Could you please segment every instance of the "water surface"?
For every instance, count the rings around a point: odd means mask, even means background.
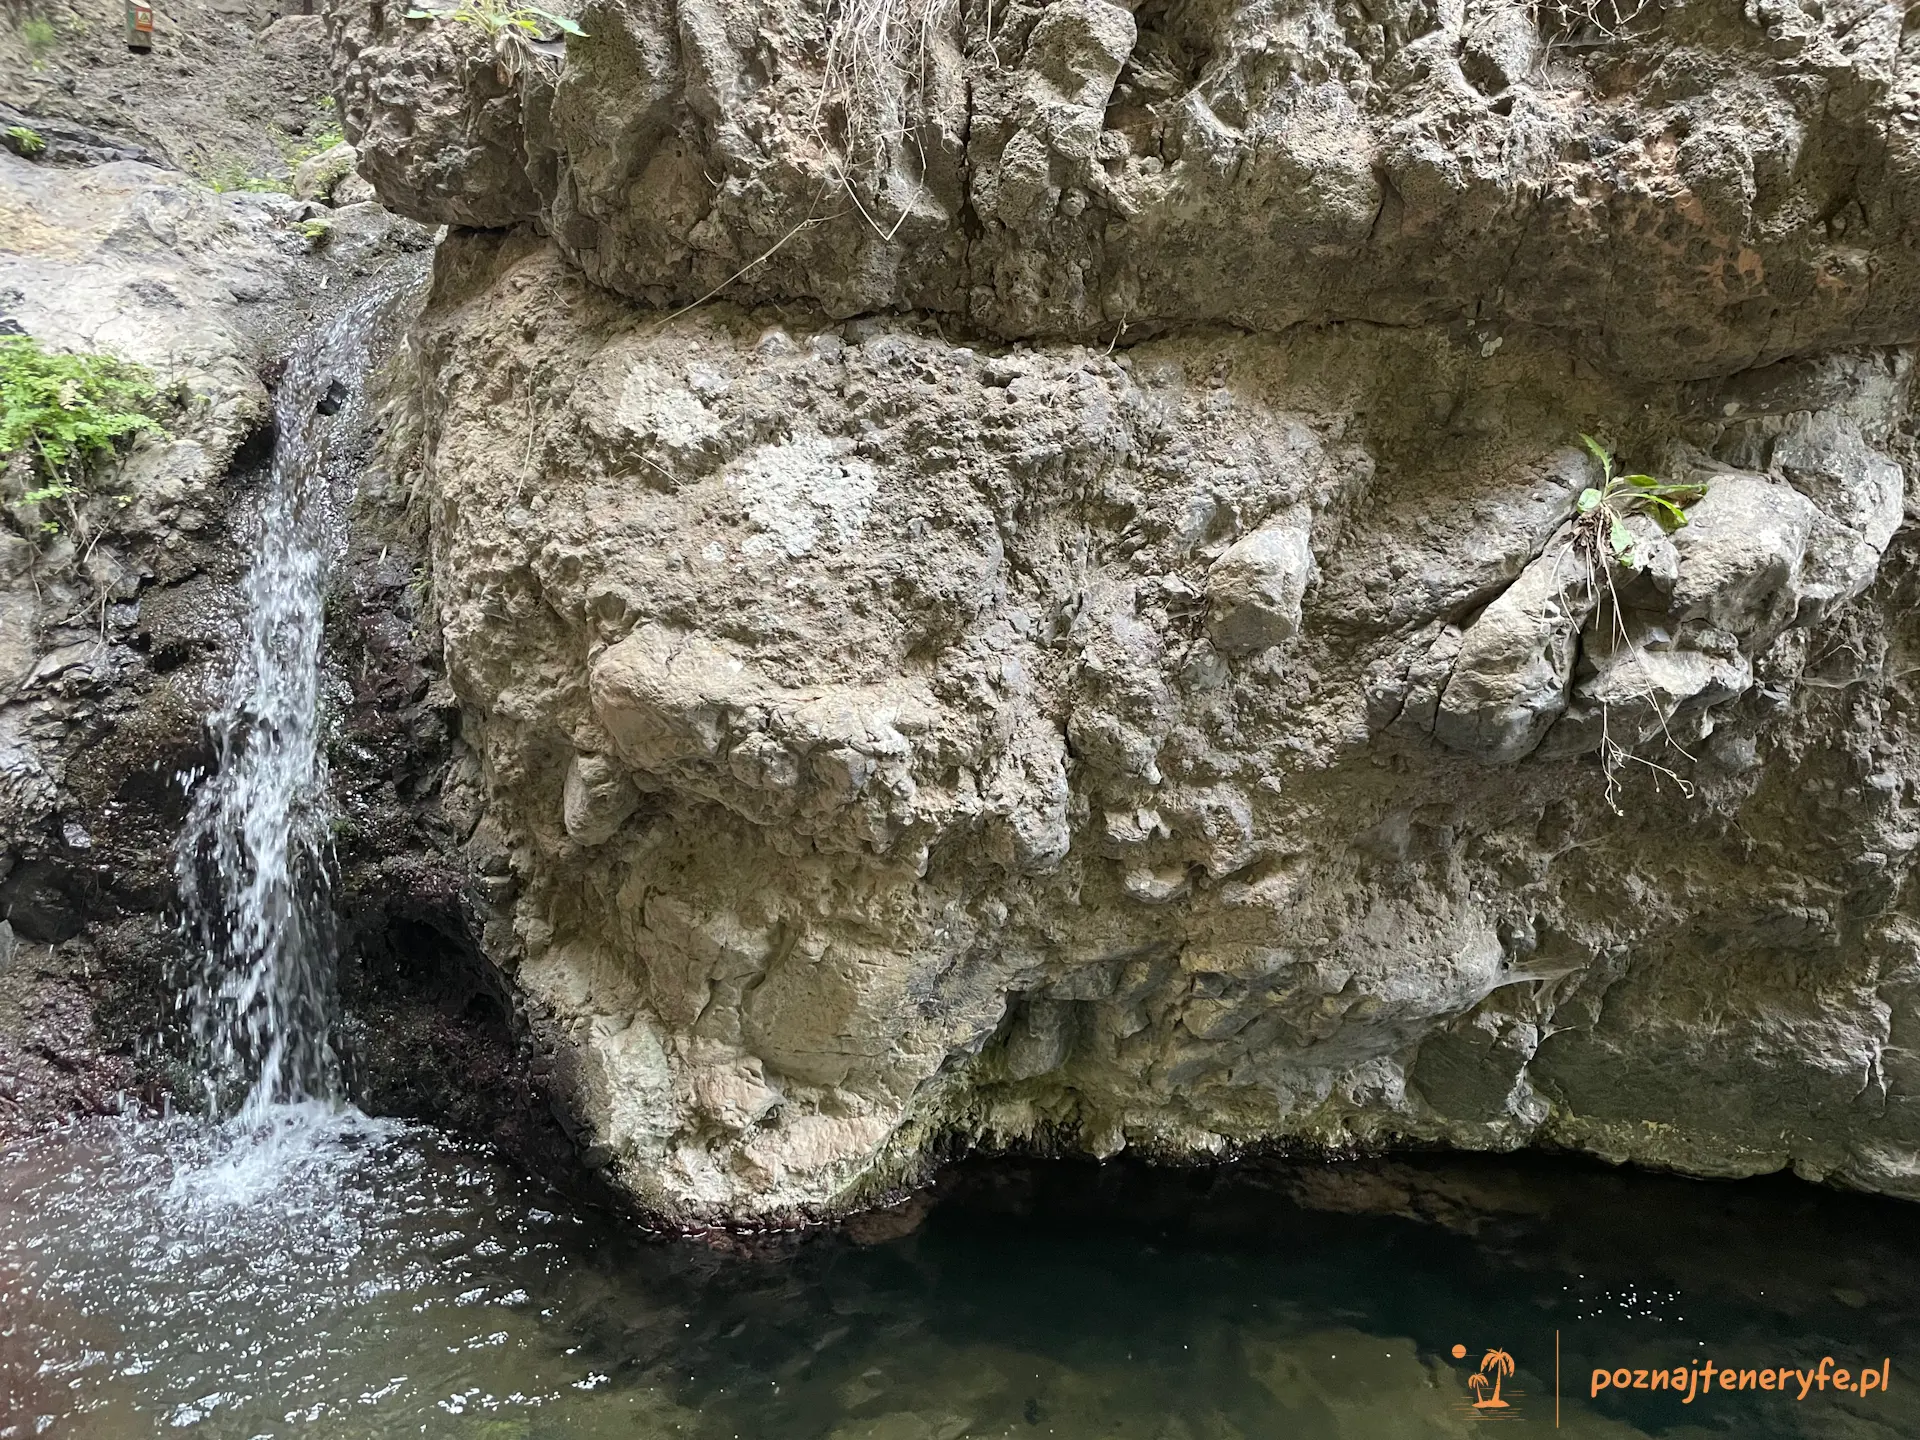
[[[932,1196],[835,1233],[758,1249],[648,1240],[622,1219],[570,1204],[481,1152],[433,1131],[309,1105],[247,1130],[192,1120],[84,1125],[0,1158],[0,1434],[118,1436],[740,1437],[744,1440],[957,1440],[961,1437],[1081,1437],[1085,1440],[1375,1440],[1554,1430],[1554,1338],[1561,1340],[1559,1432],[1575,1437],[1920,1435],[1920,1213],[1906,1205],[1824,1192],[1795,1181],[1710,1185],[1582,1165],[1464,1159],[1162,1171],[1129,1165],[973,1163],[953,1170]],[[1824,1355],[1853,1372],[1887,1362],[1888,1393],[1733,1393],[1589,1392],[1592,1367],[1815,1367]],[[1499,1410],[1473,1410],[1469,1379],[1491,1350],[1512,1356]]]

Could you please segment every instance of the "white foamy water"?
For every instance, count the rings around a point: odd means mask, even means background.
[[[274,1106],[340,1098],[340,1068],[331,1042],[335,958],[327,886],[328,779],[321,741],[320,687],[325,591],[330,558],[344,542],[343,513],[352,490],[353,449],[362,434],[375,318],[392,293],[377,287],[296,350],[275,396],[276,441],[254,563],[245,580],[246,633],[224,706],[208,720],[217,764],[197,788],[175,860],[196,963],[179,998],[187,1013],[209,1114],[237,1105],[242,1118],[275,1132]]]
[[[267,1204],[284,1211],[292,1204],[330,1203],[340,1182],[369,1146],[396,1141],[407,1129],[399,1122],[368,1117],[353,1107],[309,1100],[270,1107],[258,1107],[197,1133],[202,1143],[175,1153],[175,1169],[165,1192],[166,1203],[182,1218],[199,1215],[218,1223],[231,1218],[230,1212]]]
[[[267,1121],[90,1122],[0,1155],[0,1438],[52,1435],[87,1440],[183,1433],[246,1440],[259,1436],[462,1434],[448,1410],[532,1415],[562,1400],[592,1373],[559,1332],[547,1333],[531,1292],[551,1294],[561,1258],[555,1244],[575,1223],[537,1205],[538,1191],[478,1151],[421,1127],[312,1103],[282,1107]]]

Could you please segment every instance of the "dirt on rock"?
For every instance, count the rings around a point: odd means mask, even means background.
[[[125,43],[124,6],[102,0],[36,0],[9,7],[0,21],[0,102],[25,118],[5,121],[30,125],[39,118],[70,122],[114,142],[143,148],[157,160],[227,189],[290,184],[294,164],[340,137],[330,87],[324,24],[317,15],[255,0],[179,0],[155,7],[151,51],[134,51]]]

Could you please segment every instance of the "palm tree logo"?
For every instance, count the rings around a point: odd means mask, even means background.
[[[1481,1362],[1479,1371],[1468,1377],[1468,1384],[1477,1397],[1472,1403],[1474,1409],[1509,1409],[1509,1402],[1501,1398],[1501,1384],[1503,1379],[1514,1374],[1515,1364],[1512,1356],[1502,1348],[1487,1351]],[[1492,1396],[1484,1395],[1490,1382],[1492,1387]],[[1489,1374],[1493,1377],[1489,1383]]]

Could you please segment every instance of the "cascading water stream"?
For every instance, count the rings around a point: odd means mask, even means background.
[[[210,1113],[236,1108],[242,1125],[266,1120],[277,1107],[304,1101],[334,1104],[341,1098],[340,1066],[331,1041],[334,1000],[334,930],[327,883],[329,799],[319,711],[325,588],[330,559],[344,542],[344,513],[351,490],[376,316],[391,294],[382,287],[360,298],[307,340],[290,360],[276,396],[276,441],[254,563],[244,583],[247,631],[224,704],[209,720],[217,764],[198,787],[175,855],[191,957],[179,1001],[189,1021],[194,1057]]]

